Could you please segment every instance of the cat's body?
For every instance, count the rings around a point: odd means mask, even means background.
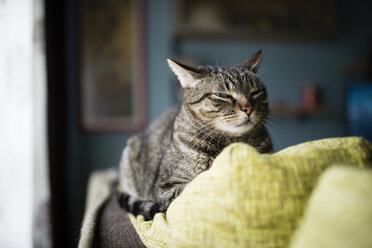
[[[170,66],[179,78],[184,90],[183,100],[179,107],[169,110],[153,123],[144,133],[136,135],[129,140],[124,151],[120,167],[120,183],[125,193],[129,196],[127,206],[131,211],[141,214],[150,219],[156,211],[164,212],[172,201],[181,193],[184,187],[198,175],[209,168],[212,162],[225,146],[235,142],[243,142],[254,146],[260,153],[272,152],[272,144],[269,136],[264,126],[265,118],[268,112],[267,98],[265,88],[259,81],[253,70],[261,58],[261,51],[243,65],[223,68],[219,67],[200,67],[196,69],[173,62],[169,60]]]

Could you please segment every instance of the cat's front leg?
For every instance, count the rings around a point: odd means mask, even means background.
[[[159,191],[160,205],[160,210],[161,212],[165,212],[168,208],[172,201],[179,195],[180,195],[187,183],[176,183],[170,184],[167,182],[168,183],[160,184]]]

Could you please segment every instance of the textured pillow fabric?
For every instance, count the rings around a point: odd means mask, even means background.
[[[344,164],[362,167],[371,166],[372,160],[372,145],[364,139],[358,138],[334,138],[309,142],[291,147],[271,155],[267,154],[261,156],[253,147],[243,144],[233,144],[228,147],[218,156],[209,170],[202,173],[187,186],[182,193],[170,206],[166,214],[157,214],[153,221],[145,222],[142,216],[130,218],[143,242],[148,247],[287,247],[291,237],[299,222],[310,194],[316,184],[321,173],[327,168],[335,164],[340,165]]]
[[[317,186],[310,198],[306,208],[302,223],[292,239],[290,248],[347,248],[351,247],[364,248],[372,248],[372,170],[348,167],[332,167],[325,172],[321,177]]]

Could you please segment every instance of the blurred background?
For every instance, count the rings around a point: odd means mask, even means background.
[[[83,215],[88,176],[93,171],[117,166],[127,139],[133,134],[142,130],[155,118],[179,100],[179,85],[166,63],[167,57],[192,65],[206,64],[215,65],[239,64],[262,48],[263,54],[259,74],[267,89],[271,111],[267,126],[273,140],[275,151],[303,142],[322,138],[354,135],[363,136],[372,141],[372,27],[371,2],[367,0],[315,0],[311,1],[277,0],[222,1],[214,0],[159,0],[155,1],[137,0],[75,0],[56,1],[22,0],[8,1],[0,1],[0,32],[8,38],[0,42],[0,92],[4,98],[1,121],[7,123],[10,109],[19,112],[19,105],[9,106],[5,101],[11,92],[17,95],[25,86],[16,82],[30,80],[27,89],[34,110],[25,114],[33,124],[28,134],[30,146],[24,149],[33,163],[18,161],[29,171],[23,177],[28,178],[30,191],[22,193],[33,197],[27,198],[33,212],[28,230],[30,245],[17,245],[4,235],[0,239],[0,247],[68,247],[76,245]],[[17,178],[12,159],[22,153],[17,145],[9,147],[5,138],[2,144],[4,154],[18,154],[3,158],[2,178]],[[24,68],[16,63],[24,57],[12,52],[14,61],[5,59],[7,54],[18,49],[11,46],[13,36],[24,43],[27,64]],[[2,190],[0,217],[5,215],[7,203],[7,190]],[[2,136],[17,131],[16,126],[3,124]],[[35,203],[39,193],[43,193],[44,209]],[[7,228],[7,222],[0,218],[1,233]],[[25,136],[15,135],[8,140],[22,141]],[[51,218],[37,217],[40,210]],[[38,228],[44,233],[35,238]],[[11,77],[22,73],[26,78]],[[25,28],[24,36],[16,35]],[[20,231],[9,230],[14,236]],[[2,183],[1,188],[8,188],[8,184]],[[36,159],[40,153],[42,162]],[[45,102],[35,103],[42,98]],[[34,169],[42,164],[42,168]]]

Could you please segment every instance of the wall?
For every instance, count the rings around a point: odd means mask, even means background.
[[[366,52],[368,39],[372,37],[369,25],[371,21],[368,11],[368,4],[360,0],[351,2],[341,1],[340,35],[331,40],[313,43],[273,42],[259,42],[239,41],[221,42],[185,41],[179,47],[179,53],[191,56],[196,56],[206,63],[215,64],[218,58],[218,64],[238,64],[261,47],[265,53],[261,68],[270,67],[269,71],[262,75],[262,80],[267,86],[270,101],[281,100],[294,103],[299,102],[299,92],[302,84],[310,80],[319,84],[327,97],[326,101],[332,106],[332,115],[325,117],[319,117],[305,121],[301,121],[295,118],[275,118],[268,125],[273,138],[276,150],[301,142],[325,137],[344,136],[344,130],[342,118],[342,86],[343,82],[342,69],[345,65],[350,64]],[[66,43],[68,51],[68,84],[69,90],[68,107],[69,111],[68,132],[68,161],[67,168],[69,180],[69,208],[73,232],[77,233],[81,222],[85,193],[86,182],[89,174],[92,170],[117,166],[122,150],[129,135],[121,134],[87,134],[80,131],[78,124],[76,81],[76,49],[74,41],[74,20],[70,13],[73,8],[73,1],[69,0],[66,5],[66,17],[67,31],[70,35],[66,36]],[[153,119],[175,102],[172,90],[175,79],[167,67],[165,58],[175,56],[174,45],[171,35],[172,0],[148,1],[148,42],[150,119]]]

